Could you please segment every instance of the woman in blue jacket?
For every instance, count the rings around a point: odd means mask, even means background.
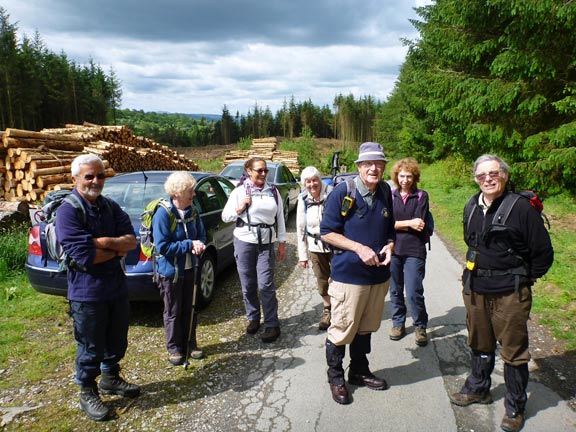
[[[153,216],[152,225],[157,255],[155,261],[158,285],[164,304],[163,319],[166,337],[166,343],[170,364],[181,365],[187,360],[185,357],[188,352],[192,358],[198,359],[203,357],[202,351],[198,348],[196,339],[197,313],[192,320],[193,290],[195,277],[194,266],[195,262],[205,250],[206,234],[204,226],[197,210],[192,203],[196,181],[189,172],[180,171],[170,174],[164,185],[165,191],[170,197],[170,212],[161,205]]]

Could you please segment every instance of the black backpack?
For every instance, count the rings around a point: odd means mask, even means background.
[[[505,226],[511,211],[516,203],[521,199],[527,199],[532,206],[537,210],[538,210],[544,223],[550,228],[550,224],[548,216],[543,212],[543,201],[533,190],[523,190],[519,192],[509,191],[500,205],[492,220],[491,226]],[[469,226],[477,199],[477,195],[472,196],[465,206],[463,219],[465,236],[468,231]]]

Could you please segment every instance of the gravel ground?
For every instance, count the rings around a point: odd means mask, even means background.
[[[70,319],[64,316],[60,322],[46,323],[46,327],[29,337],[45,338],[47,348],[59,344],[69,346],[70,358],[58,366],[47,370],[42,379],[27,383],[21,388],[9,388],[0,391],[0,409],[3,430],[45,431],[50,430],[99,431],[176,431],[180,430],[217,431],[234,422],[234,405],[249,413],[253,410],[253,426],[263,430],[266,424],[257,424],[267,419],[266,412],[259,411],[258,398],[266,397],[269,390],[252,384],[260,381],[263,374],[270,374],[294,365],[279,364],[277,360],[285,358],[282,351],[297,342],[283,335],[283,343],[266,346],[259,339],[245,334],[244,311],[237,274],[233,268],[218,279],[219,292],[214,301],[200,316],[199,341],[207,356],[203,360],[193,361],[188,370],[170,365],[165,354],[160,304],[134,304],[129,339],[129,349],[123,365],[125,379],[142,385],[142,395],[134,400],[103,396],[104,401],[112,408],[113,414],[109,421],[99,423],[88,420],[78,409],[78,387],[74,384],[73,345]],[[533,358],[532,378],[545,383],[569,402],[572,408],[576,410],[576,382],[575,353],[566,350],[535,317],[531,324],[531,338]],[[280,308],[298,307],[298,300],[291,292],[296,272],[294,213],[289,224],[287,260],[278,264],[276,272]],[[9,381],[27,359],[19,359],[0,366],[0,379]],[[283,326],[293,325],[308,329],[318,319],[320,308],[320,301],[317,315],[300,316],[300,322],[283,322]],[[227,401],[228,406],[221,406],[220,399]],[[247,423],[244,429],[237,430],[251,430]],[[259,364],[258,368],[252,367],[255,362]]]

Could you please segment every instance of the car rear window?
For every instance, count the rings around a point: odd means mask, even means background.
[[[163,184],[149,183],[106,183],[103,194],[117,202],[124,211],[129,215],[131,219],[139,219],[145,207],[149,201],[161,197],[169,198],[164,189]]]

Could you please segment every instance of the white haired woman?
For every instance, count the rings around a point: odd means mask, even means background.
[[[168,359],[173,365],[180,365],[187,361],[185,357],[187,353],[194,359],[202,358],[204,353],[198,348],[196,339],[197,313],[192,320],[193,290],[195,274],[193,264],[205,250],[206,234],[204,226],[198,212],[193,206],[192,202],[195,192],[196,181],[192,175],[184,171],[176,171],[168,177],[163,187],[170,198],[170,212],[161,206],[157,209],[152,221],[154,240],[158,255],[155,261],[158,278],[157,282],[164,304],[163,319],[165,330]]]
[[[328,281],[330,274],[332,253],[330,247],[320,239],[320,224],[324,209],[324,201],[333,188],[322,182],[319,170],[312,166],[304,168],[301,174],[301,180],[305,190],[298,199],[296,224],[297,230],[299,265],[304,268],[311,266],[317,280],[317,287],[323,303],[323,312],[318,326],[320,330],[325,330],[329,327],[331,318],[330,298],[328,294]]]

